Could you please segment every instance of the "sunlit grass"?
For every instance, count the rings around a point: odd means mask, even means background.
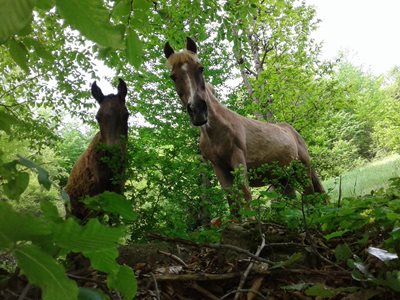
[[[361,167],[342,174],[342,184],[341,182],[342,197],[359,196],[368,194],[379,189],[388,187],[390,177],[391,178],[400,176],[400,155],[393,155],[385,158],[365,165]],[[338,199],[339,189],[339,177],[329,179],[323,182],[324,187],[328,192],[332,200],[335,201]]]

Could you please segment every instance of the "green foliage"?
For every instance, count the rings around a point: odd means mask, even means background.
[[[337,65],[320,59],[320,47],[310,38],[318,23],[313,8],[298,0],[241,1],[232,2],[176,0],[155,2],[144,0],[106,2],[98,0],[83,1],[49,0],[3,0],[0,13],[0,82],[0,131],[7,134],[7,138],[0,137],[0,175],[1,201],[7,200],[12,206],[1,206],[0,230],[7,233],[0,241],[2,247],[14,255],[21,249],[40,250],[39,259],[45,260],[51,254],[56,265],[57,252],[81,251],[90,258],[93,267],[107,272],[109,287],[117,289],[126,298],[132,298],[137,288],[131,270],[115,263],[117,241],[128,231],[127,227],[110,228],[96,221],[89,221],[84,227],[58,213],[63,210],[59,193],[74,163],[85,148],[90,137],[82,122],[93,126],[95,101],[89,98],[88,84],[100,75],[95,73],[100,61],[112,70],[104,76],[111,80],[115,73],[128,83],[132,128],[129,134],[126,198],[109,193],[85,200],[90,207],[107,212],[114,224],[128,223],[132,240],[141,240],[149,230],[204,241],[217,241],[219,233],[206,228],[213,217],[228,217],[226,198],[209,164],[202,162],[198,148],[198,131],[192,128],[168,77],[161,46],[168,40],[175,49],[183,49],[185,37],[190,36],[198,42],[200,59],[205,68],[205,79],[214,85],[219,99],[237,112],[247,116],[277,122],[289,122],[301,133],[309,146],[313,164],[324,177],[336,176],[371,159],[377,154],[383,155],[399,149],[399,72],[395,68],[385,82],[344,61]],[[387,250],[397,249],[400,234],[396,227],[398,190],[395,183],[384,195],[379,193],[362,199],[345,200],[341,208],[319,206],[323,199],[288,199],[264,189],[255,190],[252,205],[257,211],[242,209],[242,216],[276,220],[293,228],[301,228],[306,220],[311,227],[322,226],[327,240],[333,241],[367,228],[369,235],[383,229]],[[396,268],[381,275],[374,274],[374,283],[397,290]],[[343,263],[354,250],[354,246],[340,242],[335,252],[338,263]],[[300,192],[304,181],[296,170],[283,170],[281,176],[288,177]],[[320,287],[304,286],[311,294],[322,297],[324,293],[335,296],[341,291]],[[97,292],[79,288],[79,298],[105,298]],[[242,181],[239,177],[234,195],[239,196]],[[245,83],[232,87],[228,82],[237,81],[239,77]],[[43,279],[34,273],[32,279],[40,285]],[[22,229],[13,230],[13,225],[30,223]],[[359,242],[365,244],[369,237],[361,236]],[[361,272],[360,278],[364,280],[366,275]],[[109,162],[118,167],[119,162]]]
[[[21,245],[15,250],[15,254],[19,266],[23,272],[28,278],[31,283],[39,286],[42,290],[42,296],[44,300],[49,300],[63,298],[61,299],[72,300],[77,299],[78,291],[76,283],[72,280],[68,278],[63,267],[56,262],[54,258],[34,245]]]
[[[25,28],[32,20],[32,11],[35,1],[31,0],[2,0],[1,5],[2,8],[0,13],[0,17],[2,21],[2,25],[0,28],[0,44],[4,43],[9,37],[19,32]]]
[[[124,27],[121,28],[113,25],[109,22],[109,11],[103,6],[103,2],[99,0],[84,1],[56,0],[56,5],[58,10],[61,15],[71,26],[80,31],[83,35],[92,40],[105,47],[121,48],[123,39],[122,36]]]

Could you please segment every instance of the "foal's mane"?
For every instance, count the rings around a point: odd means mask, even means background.
[[[197,55],[191,51],[189,50],[184,49],[183,51],[173,53],[167,60],[167,67],[170,69],[172,69],[175,65],[182,64],[186,62],[198,62],[199,60]]]

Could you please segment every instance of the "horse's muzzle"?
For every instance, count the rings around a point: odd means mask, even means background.
[[[187,106],[187,110],[190,117],[191,123],[195,126],[201,126],[207,123],[208,119],[208,110],[206,102],[203,100],[198,99],[198,100],[193,103],[195,104],[188,104]]]

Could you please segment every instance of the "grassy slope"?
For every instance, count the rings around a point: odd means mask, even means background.
[[[380,188],[384,188],[388,186],[389,179],[391,178],[400,176],[400,155],[392,155],[380,160],[367,164],[364,166],[342,174],[342,197],[356,196],[368,194],[373,190],[377,190]],[[338,200],[339,182],[339,177],[329,179],[323,182],[324,186],[329,193],[333,201]]]

